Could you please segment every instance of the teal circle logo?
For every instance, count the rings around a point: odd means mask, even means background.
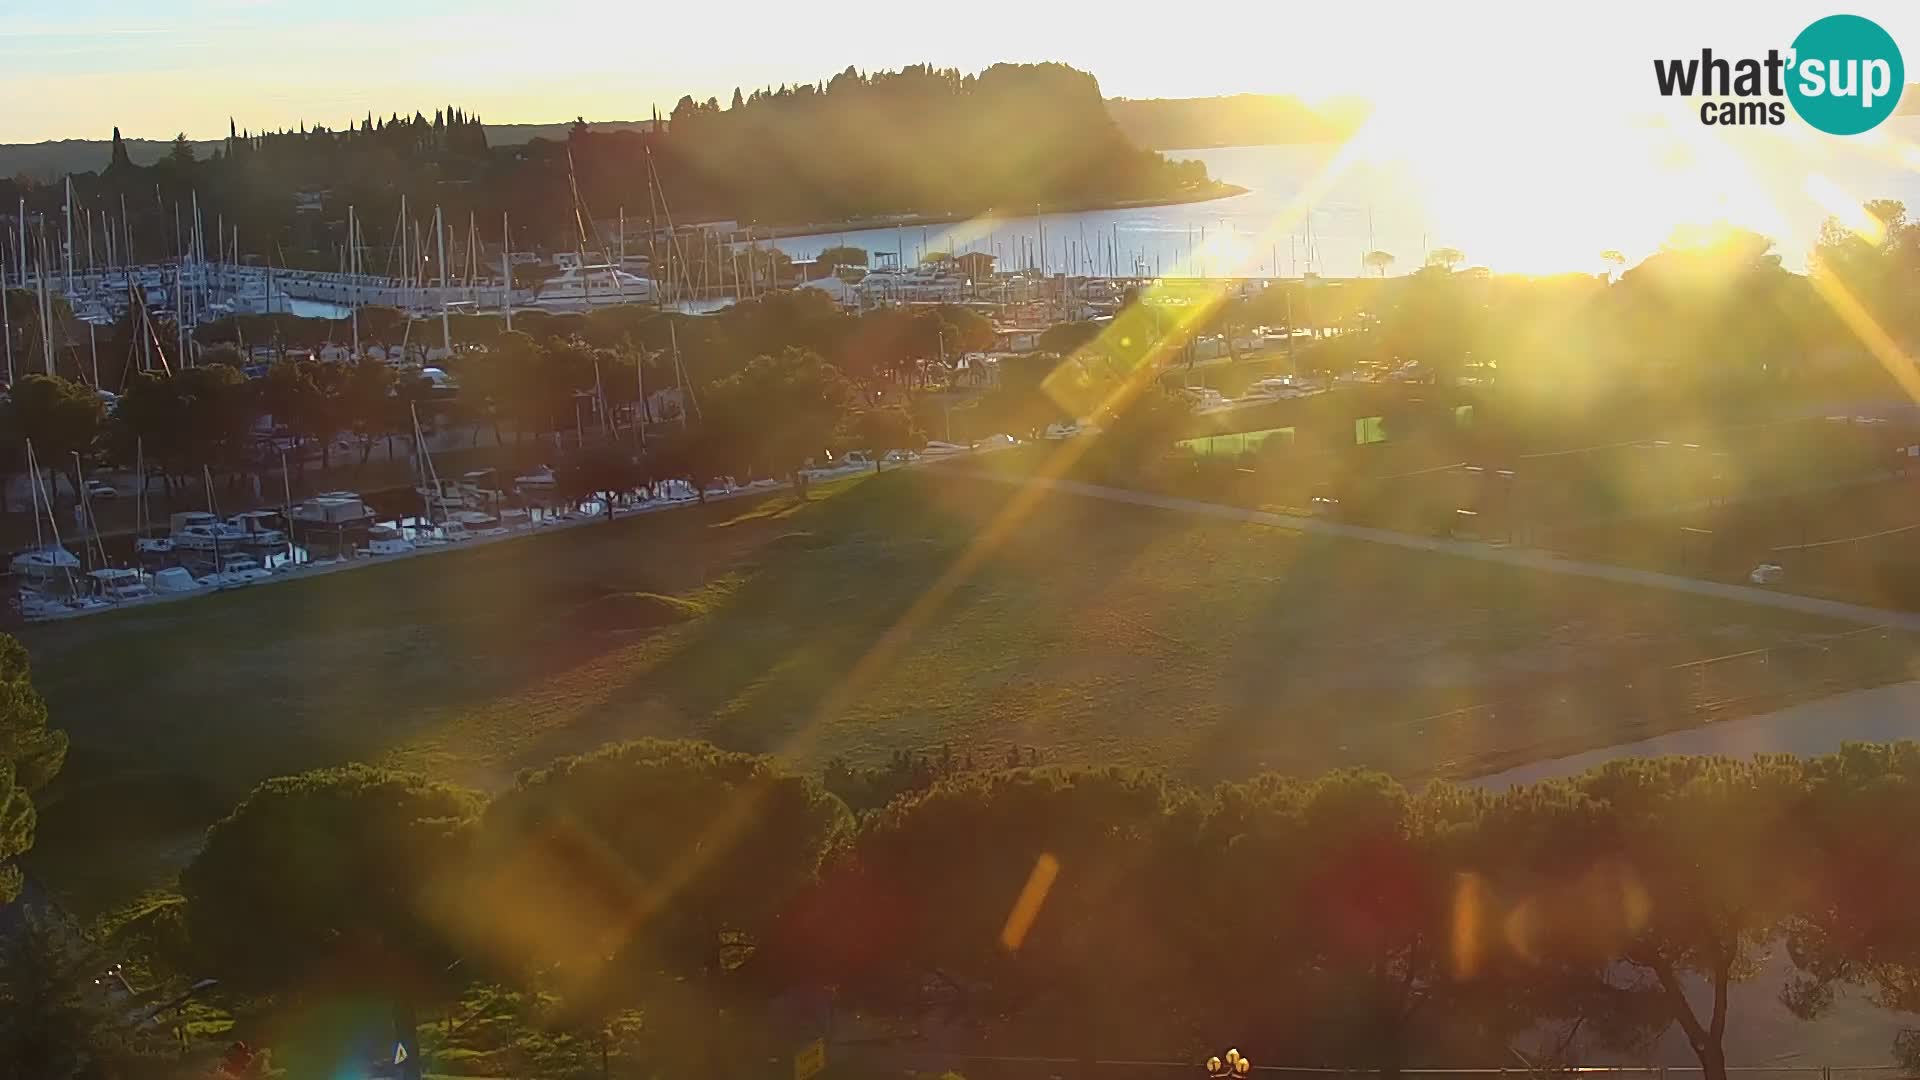
[[[1899,48],[1885,29],[1865,17],[1841,14],[1821,18],[1804,29],[1793,41],[1793,54],[1786,92],[1797,114],[1812,127],[1829,134],[1852,135],[1869,130],[1892,114],[1899,102],[1906,78]]]

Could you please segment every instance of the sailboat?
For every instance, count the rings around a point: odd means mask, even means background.
[[[84,484],[82,484],[80,498],[83,549],[90,565],[85,577],[88,597],[112,605],[136,602],[152,597],[148,575],[136,568],[113,566],[109,559]],[[80,454],[74,453],[76,476],[82,475]]]
[[[417,452],[420,464],[420,481],[415,490],[423,497],[423,511],[427,528],[414,538],[417,545],[469,540],[476,534],[469,530],[469,526],[481,528],[489,534],[497,532],[498,518],[485,512],[466,508],[468,504],[457,480],[442,481],[437,475],[415,407],[411,409]],[[438,535],[432,535],[437,527]]]
[[[43,496],[37,460],[32,443],[28,439],[26,446],[28,473],[32,480],[31,488],[36,539],[34,547],[13,556],[10,562],[11,573],[40,584],[63,580],[70,586],[73,572],[81,567],[81,560],[60,543],[49,503]],[[42,518],[53,530],[53,540],[49,544],[42,529]]]
[[[79,595],[74,574],[81,561],[62,545],[51,507],[51,500],[41,488],[41,477],[32,444],[28,440],[26,448],[34,500],[36,537],[36,548],[13,557],[10,565],[14,573],[28,580],[30,586],[22,588],[14,603],[23,619],[36,620],[81,613],[105,607],[105,601]],[[53,539],[49,545],[40,530],[42,511]]]

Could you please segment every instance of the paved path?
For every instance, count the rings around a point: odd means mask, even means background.
[[[1888,610],[1742,585],[1736,585],[1614,565],[1568,559],[1540,550],[1499,547],[1477,542],[1426,537],[1391,530],[1367,527],[1069,480],[998,475],[962,469],[963,475],[1015,485],[1038,484],[1064,493],[1213,518],[1242,521],[1527,569],[1684,593],[1874,626],[1920,632],[1920,614]]]
[[[1920,680],[1866,689],[1851,691],[1767,713],[1708,724],[1647,739],[1532,763],[1473,779],[1470,784],[1496,789],[1574,775],[1616,758],[1687,754],[1712,754],[1745,757],[1761,753],[1789,753],[1809,757],[1832,752],[1847,742],[1888,742],[1920,738]]]

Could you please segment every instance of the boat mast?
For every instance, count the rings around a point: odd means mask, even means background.
[[[449,359],[452,357],[450,330],[450,321],[446,296],[446,289],[449,279],[446,257],[444,226],[441,207],[436,204],[434,224],[437,246],[439,278],[440,284],[438,293],[443,331],[443,346]]]
[[[30,439],[25,439],[25,445],[27,460],[27,470],[31,478],[30,493],[33,503],[33,516],[36,535],[35,550],[44,550],[45,540],[41,525],[41,515],[43,507],[40,479],[36,456]]]
[[[65,289],[68,295],[72,296],[74,292],[74,271],[73,260],[75,248],[72,216],[74,195],[71,174],[68,174],[65,181],[66,193],[64,212],[66,239],[64,258],[66,281]]]
[[[291,498],[290,479],[286,454],[284,450],[280,453],[283,479],[283,518],[287,527],[288,557],[290,562],[295,561],[296,557],[293,533],[293,520],[291,516]]]
[[[353,358],[357,361],[361,354],[358,312],[358,290],[359,258],[357,240],[357,222],[355,209],[351,204],[348,209],[348,274],[349,304],[351,313]]]
[[[75,591],[71,568],[60,561],[60,554],[66,554],[59,533],[58,524],[53,512],[51,492],[43,493],[42,507],[45,511],[47,523],[53,539],[53,561],[60,565],[65,574],[70,595]],[[29,461],[36,489],[42,480],[37,464],[37,458],[33,455],[29,444]],[[36,518],[36,536],[39,537],[38,521]],[[42,552],[48,550],[42,545],[37,545]]]
[[[100,560],[99,566],[105,568],[108,564],[103,542],[100,537],[97,522],[93,517],[85,482],[84,469],[80,453],[75,450],[72,454],[76,469],[76,489],[79,493],[80,526],[83,552],[89,570],[94,569],[94,554],[97,547]]]
[[[6,293],[5,254],[0,252],[0,340],[4,340],[6,368],[9,385],[13,383],[15,374],[11,336],[10,315],[6,301]],[[21,269],[24,285],[25,271],[24,264]]]
[[[421,463],[421,476],[424,481],[422,493],[428,528],[434,528],[433,503],[439,491],[439,483],[417,414],[417,404],[410,403],[410,410],[417,448]]]
[[[211,477],[210,466],[203,464],[203,481],[205,485],[209,515],[214,519],[210,526],[209,530],[213,543],[213,562],[216,575],[223,573],[219,544],[220,521],[215,508],[213,483]]]
[[[661,285],[661,264],[658,257],[657,239],[658,235],[658,218],[656,192],[656,182],[650,146],[646,149],[649,183],[649,233],[648,240],[649,262],[649,273],[654,282],[654,295],[657,309],[664,307],[664,297]]]
[[[476,315],[478,310],[476,286],[476,282],[479,266],[479,247],[477,229],[477,218],[475,212],[470,210],[466,255],[463,264],[468,304]]]
[[[406,195],[403,191],[400,197],[400,205],[396,230],[399,245],[397,266],[399,282],[403,289],[409,284],[411,275],[406,244],[407,226],[406,209]],[[388,252],[391,258],[394,249],[390,247]],[[406,306],[404,299],[400,306]]]
[[[505,322],[505,329],[511,333],[513,311],[511,294],[513,285],[511,267],[511,246],[508,213],[503,210],[502,221],[503,238],[502,257],[502,291]]]
[[[47,271],[43,237],[40,246],[42,250],[39,271],[36,278],[40,311],[40,335],[42,339],[45,373],[52,376],[55,372],[55,364],[51,332],[51,304],[48,296],[46,279]]]

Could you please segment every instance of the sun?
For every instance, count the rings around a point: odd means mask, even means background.
[[[1410,193],[1431,245],[1461,248],[1471,263],[1504,272],[1539,274],[1601,270],[1600,251],[1618,250],[1632,263],[1655,251],[1682,225],[1721,225],[1749,229],[1780,240],[1807,232],[1836,205],[1858,207],[1859,197],[1824,186],[1809,190],[1805,140],[1783,129],[1725,134],[1699,124],[1689,113],[1630,115],[1608,100],[1506,100],[1494,112],[1463,107],[1462,97],[1406,94],[1384,98],[1350,145],[1353,169],[1374,170],[1385,189]],[[1900,147],[1878,147],[1882,157],[1900,156]]]

